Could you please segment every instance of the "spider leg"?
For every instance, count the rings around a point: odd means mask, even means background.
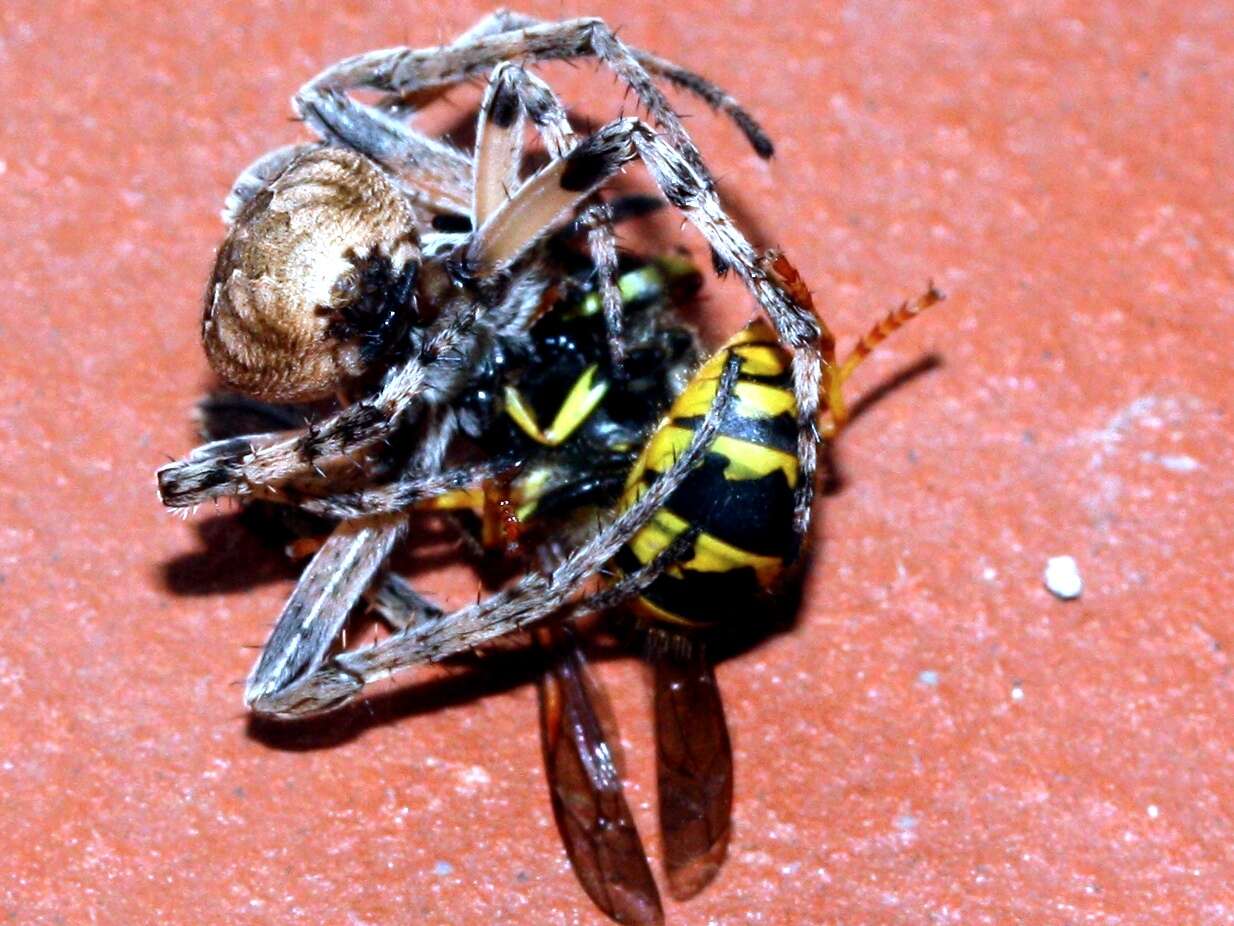
[[[637,58],[599,20],[576,20],[484,36],[464,44],[414,52],[406,49],[370,53],[339,63],[308,84],[297,98],[298,104],[324,119],[324,112],[338,115],[321,129],[332,141],[364,148],[397,156],[407,131],[394,119],[362,106],[346,96],[347,89],[366,87],[407,93],[468,79],[479,70],[512,57],[569,58],[591,53],[613,67],[633,88],[670,139],[664,142],[643,124],[631,119],[624,138],[603,139],[604,129],[541,172],[489,219],[508,234],[504,242],[516,255],[560,218],[555,207],[572,208],[634,153],[608,158],[602,149],[614,142],[621,151],[637,149],[664,190],[681,194],[676,201],[699,226],[720,255],[743,275],[787,342],[802,353],[817,334],[817,324],[759,270],[754,251],[724,213],[696,148]],[[393,419],[408,411],[429,386],[426,367],[467,340],[481,305],[468,305],[456,312],[442,312],[448,324],[429,339],[423,350],[392,375],[379,394],[354,404],[301,438],[265,447],[250,455],[223,459],[196,485],[184,485],[182,463],[163,468],[158,478],[165,498],[180,507],[223,495],[251,493],[256,487],[295,479],[312,470],[317,460],[365,448],[388,434]],[[563,200],[523,194],[550,171],[567,169],[561,179],[587,187],[585,194]],[[802,396],[819,364],[796,358]],[[818,398],[812,397],[802,415],[812,422]],[[501,259],[501,251],[489,240],[489,257]],[[698,206],[683,205],[682,195],[698,199]],[[620,136],[622,122],[608,128]],[[531,214],[513,212],[515,204]]]
[[[171,507],[188,507],[212,498],[254,494],[267,487],[306,477],[326,462],[360,451],[389,436],[400,416],[417,414],[427,393],[439,388],[428,371],[444,357],[460,355],[482,306],[469,302],[442,314],[419,351],[393,372],[380,391],[347,407],[302,433],[255,446],[238,440],[205,445],[182,460],[162,467],[156,474],[163,503]],[[452,375],[462,376],[465,370],[452,368]]]
[[[457,80],[413,87],[386,96],[374,105],[361,104],[346,93],[348,86],[322,83],[312,92],[305,92],[315,81],[300,92],[292,103],[297,113],[325,142],[355,149],[385,166],[399,179],[412,202],[436,214],[467,215],[472,201],[472,158],[445,141],[424,134],[405,122],[416,110],[449,90]],[[463,46],[515,27],[523,18],[499,10],[487,16],[445,48]]]
[[[658,510],[696,464],[715,437],[737,381],[739,358],[733,357],[725,367],[713,403],[682,455],[650,485],[637,501],[552,570],[526,575],[512,586],[476,604],[405,629],[373,645],[340,654],[311,668],[311,674],[282,672],[291,685],[279,691],[260,692],[261,697],[247,699],[254,711],[288,718],[323,713],[342,706],[356,697],[366,684],[417,664],[444,659],[535,623],[566,607],[574,596]],[[633,594],[655,576],[627,584],[626,591]],[[651,569],[667,566],[657,558]]]
[[[444,613],[442,609],[415,590],[407,580],[394,573],[387,573],[376,587],[369,591],[368,598],[372,609],[395,631],[405,630],[426,621],[437,619]]]
[[[626,46],[632,57],[650,73],[657,76],[705,101],[714,109],[722,112],[735,122],[760,156],[767,158],[774,153],[773,144],[761,127],[730,94],[700,75],[644,50]],[[465,45],[469,39],[541,25],[546,21],[523,14],[499,10],[485,17],[472,28],[458,37],[454,45]]]
[[[471,33],[451,44],[415,50],[404,47],[375,51],[348,58],[334,65],[306,84],[296,97],[296,105],[310,122],[315,99],[324,95],[343,95],[351,89],[369,88],[405,96],[470,80],[501,62],[515,59],[563,60],[592,55],[607,65],[631,88],[652,119],[691,165],[710,181],[700,155],[661,90],[652,81],[653,73],[699,96],[732,118],[759,154],[765,157],[772,153],[772,144],[755,121],[728,95],[699,76],[655,56],[627,47],[601,19],[583,18],[548,23],[511,13],[495,20],[494,27],[505,25],[504,31]],[[364,149],[353,140],[345,139],[354,147]]]
[[[342,520],[364,518],[407,511],[415,506],[454,491],[480,485],[515,465],[514,461],[501,459],[471,466],[466,466],[434,473],[412,473],[386,485],[349,492],[342,492],[319,498],[288,498],[290,502],[309,513]]]
[[[221,216],[225,224],[232,225],[245,205],[263,188],[276,177],[297,157],[316,146],[302,143],[283,146],[266,153],[247,166],[236,178],[221,210]]]
[[[258,714],[296,714],[299,691],[324,662],[356,602],[366,590],[405,531],[405,518],[390,519],[342,524],[327,539],[302,574],[246,682],[244,698],[247,705]]]
[[[307,565],[274,627],[246,683],[245,703],[258,714],[287,716],[299,713],[305,686],[316,677],[357,601],[370,589],[389,556],[405,534],[408,522],[405,513],[377,518],[341,522]],[[446,409],[430,416],[428,436],[413,460],[413,471],[438,472],[457,423],[454,413]]]
[[[519,152],[515,144],[521,141],[524,115],[529,116],[552,159],[562,159],[577,147],[578,141],[562,102],[546,83],[519,65],[503,62],[495,67],[480,113],[476,161],[474,223],[478,230],[520,185],[517,171]],[[597,203],[580,215],[576,227],[586,234],[598,281],[611,356],[618,365],[624,356],[622,298],[616,281],[618,264],[612,214],[604,203]]]
[[[339,90],[324,89],[310,97],[296,97],[295,106],[302,119],[327,143],[357,151],[382,165],[401,182],[401,187],[413,203],[433,212],[449,214],[467,214],[470,206],[471,158],[446,142],[423,134],[397,118],[375,107],[359,103]]]
[[[814,493],[819,435],[816,421],[824,366],[834,367],[834,341],[814,311],[807,289],[781,254],[759,255],[726,213],[713,187],[680,152],[638,119],[621,119],[602,127],[563,157],[550,163],[533,176],[473,234],[464,249],[464,265],[478,276],[499,274],[628,162],[639,157],[666,198],[700,231],[720,259],[742,278],[772,322],[780,339],[793,350],[793,380],[798,412],[801,481],[795,497],[795,528],[802,537],[807,534]]]
[[[499,64],[490,78],[479,112],[473,169],[471,214],[473,229],[479,227],[521,184],[519,173],[522,161],[525,120],[525,108],[519,104],[518,92],[515,88],[515,69]]]
[[[159,495],[166,507],[187,508],[215,498],[233,496],[275,496],[285,485],[294,488],[306,482],[315,489],[326,468],[350,462],[352,456],[385,439],[424,409],[440,410],[466,382],[473,325],[483,310],[497,333],[524,329],[539,303],[546,283],[531,273],[511,281],[502,304],[485,306],[465,295],[448,303],[420,349],[390,373],[382,389],[299,433],[266,434],[203,445],[181,460],[163,466],[156,472]],[[428,435],[441,444],[449,436],[444,429],[431,428]],[[311,489],[302,495],[321,495]]]

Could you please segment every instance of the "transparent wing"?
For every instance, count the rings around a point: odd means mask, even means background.
[[[662,924],[663,916],[659,895],[640,839],[622,791],[619,771],[597,712],[595,689],[578,648],[570,641],[556,647],[540,687],[541,725],[543,749],[552,805],[561,836],[578,879],[597,906],[620,924]]]
[[[661,653],[654,661],[658,793],[665,862],[671,896],[680,901],[696,895],[714,878],[725,856],[731,825],[733,774],[731,747],[723,707],[714,672],[701,645],[693,644],[681,652]]]

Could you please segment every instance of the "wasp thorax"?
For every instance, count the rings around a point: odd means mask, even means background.
[[[352,152],[319,147],[300,156],[243,207],[219,252],[206,300],[202,335],[210,365],[227,384],[250,395],[273,401],[307,401],[324,397],[365,374],[403,338],[415,316],[415,291],[419,257],[413,214],[405,199],[373,162]]]

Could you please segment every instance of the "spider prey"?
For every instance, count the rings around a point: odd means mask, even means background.
[[[731,117],[762,157],[773,151],[765,134],[729,95],[699,76],[622,42],[596,18],[549,22],[498,11],[446,46],[371,52],[336,64],[302,87],[293,104],[320,140],[272,151],[240,174],[224,207],[228,228],[206,296],[202,338],[211,365],[227,385],[255,399],[249,410],[273,424],[263,432],[218,437],[157,474],[163,503],[180,509],[226,495],[298,507],[335,525],[302,574],[246,684],[245,700],[256,713],[290,719],[332,710],[354,699],[368,682],[421,662],[439,660],[532,625],[552,657],[544,689],[545,749],[559,822],[581,879],[607,913],[625,922],[657,922],[660,902],[633,860],[642,849],[621,825],[623,803],[612,770],[593,766],[604,742],[591,705],[592,684],[567,632],[538,623],[561,611],[578,614],[626,603],[658,641],[658,716],[684,712],[684,720],[660,736],[662,821],[673,893],[687,896],[711,879],[727,836],[730,761],[718,696],[695,631],[743,612],[740,602],[774,587],[800,549],[809,526],[818,443],[845,423],[842,382],[879,339],[938,298],[932,289],[876,326],[843,365],[800,277],[782,254],[756,251],[724,211],[706,164],[653,79],[677,84]],[[641,160],[661,193],[708,241],[718,266],[742,278],[768,319],[742,331],[693,376],[694,336],[672,320],[670,290],[681,269],[665,262],[621,267],[611,230],[621,201],[606,203],[598,192],[632,160]],[[480,545],[528,558],[534,569],[488,599],[446,614],[383,569],[418,511],[475,512]],[[649,119],[619,118],[579,140],[554,92],[523,64],[594,56],[630,87]],[[457,84],[487,74],[474,151],[470,156],[410,125],[417,107]],[[379,643],[348,652],[336,648],[349,615],[366,594],[395,631]],[[543,142],[549,162],[524,177],[521,154],[528,122]],[[689,735],[708,737],[718,773],[688,766]],[[274,404],[314,404],[308,425],[296,430]],[[622,286],[649,286],[656,295],[639,307]],[[359,89],[385,94],[370,105],[350,96]],[[578,318],[584,335],[549,331]],[[611,570],[619,577],[600,590],[590,580]],[[665,789],[684,806],[664,812]],[[728,598],[732,615],[705,612]],[[709,496],[728,512],[698,506]],[[569,243],[585,238],[585,260]],[[831,417],[819,424],[820,397]],[[620,403],[640,411],[622,419]]]

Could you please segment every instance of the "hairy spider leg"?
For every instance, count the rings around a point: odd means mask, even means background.
[[[278,667],[282,687],[270,676],[250,679],[250,706],[256,713],[287,718],[322,713],[348,704],[369,683],[415,665],[440,660],[531,625],[564,608],[572,598],[654,514],[695,465],[714,438],[737,381],[739,362],[735,357],[725,367],[714,401],[690,442],[673,465],[658,476],[636,502],[569,555],[553,571],[527,574],[512,586],[476,604],[402,630],[373,645],[325,658],[323,650],[296,646],[296,652],[304,651],[309,657],[294,661],[298,671],[287,671],[294,660],[277,656],[261,657]],[[650,582],[656,572],[670,565],[664,556],[645,567],[647,574],[626,586],[633,594]],[[315,631],[293,631],[290,625],[284,637],[294,642],[302,635],[319,642]],[[345,616],[365,589],[359,588],[349,601],[334,599]],[[603,599],[606,607],[614,603],[610,596]]]

